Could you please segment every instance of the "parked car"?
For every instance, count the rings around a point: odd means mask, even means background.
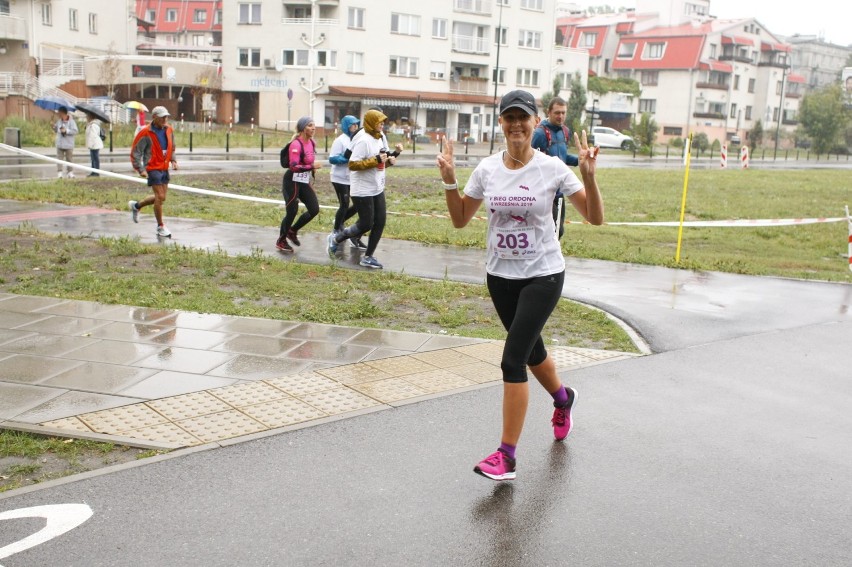
[[[619,148],[625,150],[631,149],[634,145],[633,138],[609,127],[596,127],[593,128],[594,143],[600,147],[609,148]]]

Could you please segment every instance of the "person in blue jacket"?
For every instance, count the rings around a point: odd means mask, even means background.
[[[356,208],[350,204],[350,174],[348,166],[349,158],[348,149],[352,138],[361,126],[358,117],[347,115],[341,119],[340,126],[341,134],[336,138],[331,147],[329,157],[331,168],[330,177],[339,202],[339,207],[335,215],[333,228],[335,233],[344,229],[344,222],[356,214]],[[352,237],[350,241],[351,246],[360,250],[366,250],[366,245],[357,237]]]
[[[555,95],[550,101],[547,108],[547,118],[540,123],[535,129],[531,143],[534,148],[546,154],[557,157],[569,166],[578,166],[579,162],[577,156],[568,153],[568,140],[570,140],[570,133],[565,121],[567,114],[567,104],[565,100]],[[557,193],[553,206],[554,221],[558,227],[558,237],[562,236],[564,231],[565,213],[564,201],[562,193]]]

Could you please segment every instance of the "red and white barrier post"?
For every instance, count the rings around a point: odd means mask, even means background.
[[[747,169],[749,165],[749,153],[748,146],[743,146],[740,153],[741,165],[742,169]]]
[[[724,144],[721,147],[721,162],[720,164],[723,169],[727,168],[727,146],[728,145]]]

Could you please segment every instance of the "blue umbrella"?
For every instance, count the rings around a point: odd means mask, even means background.
[[[46,110],[52,111],[56,111],[61,107],[66,107],[70,113],[75,110],[75,105],[68,101],[60,97],[52,96],[45,96],[40,98],[39,98],[34,101],[35,105]]]

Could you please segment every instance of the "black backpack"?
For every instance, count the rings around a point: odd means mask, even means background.
[[[281,167],[285,169],[289,169],[289,150],[292,140],[281,149],[280,155],[280,161]],[[302,144],[302,150],[300,156],[303,157],[304,155],[304,147]],[[311,143],[314,144],[314,149],[316,146],[315,141],[311,140]]]
[[[99,135],[101,141],[105,141],[106,137],[106,134],[102,126],[98,125]]]

